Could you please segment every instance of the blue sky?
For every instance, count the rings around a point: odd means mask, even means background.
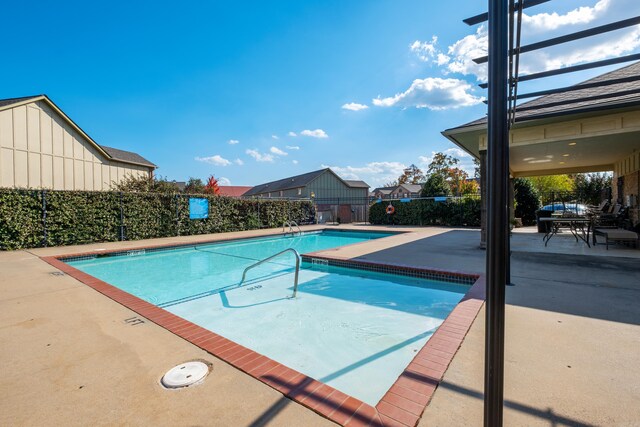
[[[45,93],[98,143],[139,153],[160,166],[156,173],[182,182],[192,176],[204,179],[212,174],[233,185],[252,185],[330,166],[347,179],[365,179],[373,188],[393,179],[412,162],[424,168],[435,151],[445,151],[460,156],[465,168],[472,163],[439,133],[482,116],[486,110],[481,98],[487,94],[476,86],[485,75],[468,61],[483,49],[484,28],[466,26],[461,20],[484,11],[486,2],[467,0],[448,2],[401,0],[299,0],[295,1],[137,2],[15,2],[3,8],[5,34],[13,34],[9,43],[3,43],[0,99]],[[558,0],[528,10],[525,19],[525,43],[640,14],[638,0]],[[530,72],[639,51],[640,27],[633,28],[523,58],[523,71]],[[607,70],[599,70],[532,84],[521,90],[571,84]]]

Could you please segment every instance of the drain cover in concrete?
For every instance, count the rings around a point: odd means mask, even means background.
[[[208,366],[204,363],[195,361],[193,362],[187,362],[179,365],[173,368],[166,373],[161,380],[163,385],[168,388],[176,388],[187,387],[203,380],[208,373]]]

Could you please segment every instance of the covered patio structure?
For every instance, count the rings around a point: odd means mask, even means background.
[[[511,178],[517,177],[609,171],[613,172],[612,200],[628,208],[630,218],[635,226],[639,220],[638,198],[640,183],[640,61],[578,84],[581,88],[544,96],[517,106],[514,124],[511,128],[509,136],[510,161],[509,166]],[[480,119],[442,132],[444,136],[469,154],[479,159],[481,164],[482,220],[481,247],[486,243],[486,214],[487,118]]]

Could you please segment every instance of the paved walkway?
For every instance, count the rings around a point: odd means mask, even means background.
[[[125,242],[0,253],[0,374],[4,380],[0,386],[0,425],[264,425],[319,426],[332,424],[306,408],[283,398],[281,394],[148,321],[137,325],[124,322],[136,314],[69,277],[50,275],[55,270],[35,256],[114,248],[133,248],[150,242]],[[551,241],[545,250],[540,235],[513,233],[512,280],[516,285],[507,289],[505,425],[578,425],[640,425],[640,304],[640,268],[636,249],[612,247],[606,254],[601,246],[585,254],[568,240]],[[393,227],[410,233],[330,251],[336,255],[473,272],[483,272],[485,252],[477,248],[479,233],[474,230]],[[420,424],[425,426],[482,425],[483,317],[481,312],[447,372]],[[214,366],[211,374],[202,385],[177,391],[163,390],[158,382],[162,374],[177,363],[201,358]],[[210,239],[214,236],[194,236],[153,240],[153,243],[174,243]],[[215,237],[233,237],[266,233],[262,232],[229,233]]]

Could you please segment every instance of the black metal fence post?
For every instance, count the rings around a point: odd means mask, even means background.
[[[174,196],[175,204],[176,224],[176,235],[180,237],[180,231],[179,212],[179,196],[180,195],[176,194]]]
[[[47,247],[47,203],[46,196],[47,192],[43,189],[41,193],[42,199],[42,213],[43,235],[42,247]]]
[[[124,217],[123,196],[123,192],[119,192],[120,218],[120,241],[124,241],[125,239],[124,224]]]

